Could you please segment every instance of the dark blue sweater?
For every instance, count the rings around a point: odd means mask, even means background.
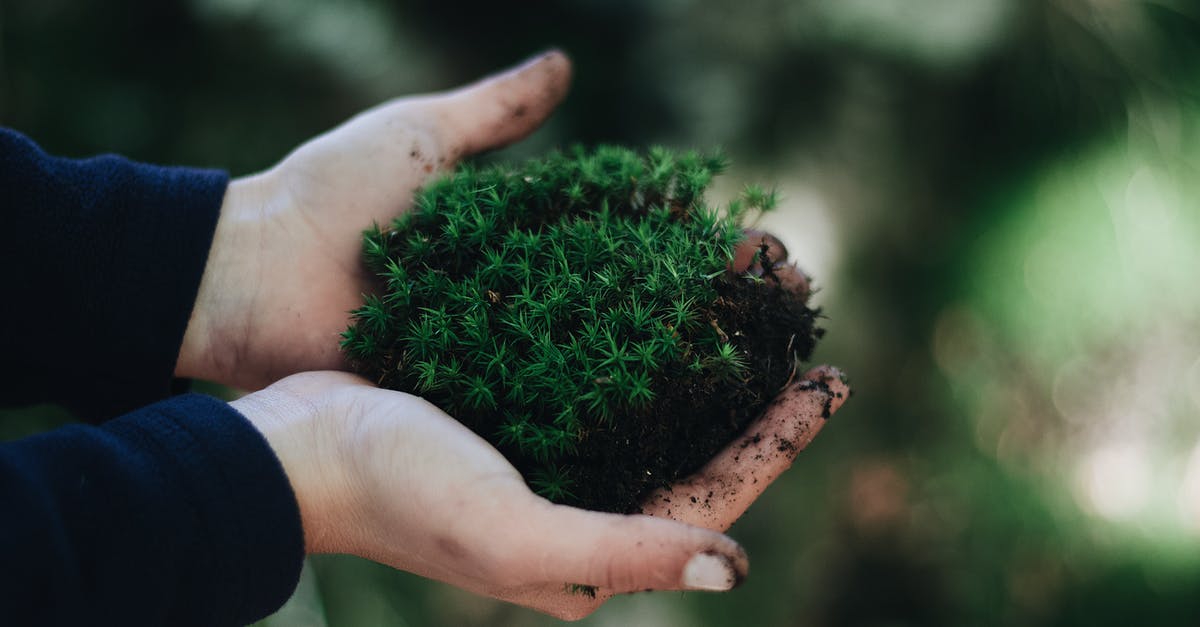
[[[303,556],[303,539],[297,503],[280,464],[261,435],[228,404],[195,393],[168,398],[175,363],[206,260],[228,178],[221,172],[140,165],[113,155],[75,161],[50,157],[21,135],[0,128],[0,290],[0,405],[60,402],[96,424],[74,426],[0,445],[0,625],[237,625],[257,620],[280,606],[296,585]]]

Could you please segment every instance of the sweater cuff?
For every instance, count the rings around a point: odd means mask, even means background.
[[[167,397],[171,392],[175,366],[209,254],[229,175],[222,171],[125,163],[126,178],[118,179],[123,190],[117,193],[138,209],[125,228],[115,229],[119,240],[112,257],[101,260],[104,267],[120,269],[120,274],[105,281],[105,292],[95,294],[91,304],[98,333],[110,333],[108,344],[99,346],[94,354],[107,361],[112,354],[125,354],[124,370],[109,373],[113,378],[90,376],[96,384],[83,394],[89,405],[84,413],[90,420],[123,414],[143,404]],[[76,381],[89,381],[86,375]]]
[[[186,499],[192,502],[176,510],[192,520],[180,522],[179,529],[195,529],[194,554],[187,557],[191,589],[180,593],[191,616],[187,622],[198,624],[245,624],[263,618],[282,606],[297,585],[305,552],[299,506],[282,466],[262,434],[228,404],[204,395],[189,394],[158,403],[130,416],[111,421],[102,428],[118,436],[144,443],[149,454],[159,459],[157,466],[169,475],[162,483],[172,489],[163,499]]]
[[[228,180],[224,171],[147,165],[111,155],[82,159],[51,157],[22,135],[0,128],[0,209],[6,224],[0,232],[0,247],[13,262],[0,267],[0,281],[17,300],[0,310],[0,335],[6,351],[6,363],[16,367],[0,384],[5,403],[61,402],[92,422],[120,415],[166,396],[209,253]]]

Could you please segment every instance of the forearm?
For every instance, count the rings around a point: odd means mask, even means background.
[[[97,427],[73,426],[0,446],[0,553],[5,559],[0,574],[0,606],[13,624],[226,625],[255,621],[281,605],[295,585],[303,555],[303,536],[296,502],[281,466],[262,436],[232,407],[208,397],[189,395],[161,402]]]
[[[166,396],[211,242],[227,179],[223,172],[142,165],[112,155],[79,160],[50,157],[22,135],[0,128],[0,190],[6,227],[0,234],[5,263],[0,265],[0,283],[6,286],[9,305],[0,310],[1,365],[11,374],[0,381],[0,397],[6,405],[58,401],[89,417],[111,417]]]

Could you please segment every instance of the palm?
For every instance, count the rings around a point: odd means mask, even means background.
[[[274,402],[284,416],[306,415],[302,407],[316,408],[300,438],[282,422],[255,421],[281,459],[300,502],[309,552],[349,552],[480,593],[564,617],[586,616],[613,593],[644,589],[680,589],[683,567],[698,551],[722,554],[744,574],[746,557],[731,539],[714,532],[727,529],[821,429],[826,412],[836,411],[848,392],[833,369],[818,368],[791,385],[748,431],[694,476],[671,487],[672,506],[663,499],[668,493],[650,495],[644,506],[648,516],[617,516],[555,505],[533,494],[513,467],[489,444],[429,403],[411,395],[371,387],[359,378],[339,372],[305,373],[285,379],[264,392],[241,399],[238,407],[249,416],[257,415],[251,403]],[[567,582],[600,586],[596,598],[566,592]],[[750,487],[730,493],[715,488],[739,483]],[[690,495],[700,496],[689,510]]]
[[[342,527],[357,530],[360,535],[337,549],[362,554],[392,566],[475,590],[499,577],[503,533],[503,524],[516,524],[534,508],[546,503],[531,493],[514,467],[484,440],[430,404],[414,396],[355,385],[337,390],[346,398],[332,401],[331,407],[353,407],[351,414],[326,416],[323,420],[353,424],[339,431],[353,434],[343,441],[363,502],[371,505]]]
[[[409,208],[414,190],[435,172],[423,160],[408,158],[409,152],[434,155],[438,148],[411,132],[382,135],[373,128],[387,122],[368,115],[300,147],[274,170],[262,176],[234,184],[250,184],[263,199],[261,209],[250,209],[244,224],[263,234],[257,247],[264,268],[280,270],[271,272],[270,283],[248,312],[246,360],[236,371],[256,374],[257,380],[240,382],[247,387],[257,387],[297,371],[345,368],[337,347],[338,334],[349,325],[349,312],[362,303],[362,294],[372,289],[360,262],[361,230],[373,223],[385,224]],[[378,160],[356,161],[338,156],[352,148],[378,156]],[[402,155],[387,154],[401,146],[409,146]]]

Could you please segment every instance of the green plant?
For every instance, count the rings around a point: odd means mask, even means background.
[[[414,211],[364,234],[365,266],[380,279],[381,295],[366,297],[341,345],[359,370],[383,386],[423,395],[494,444],[520,469],[533,488],[551,500],[613,511],[633,510],[643,493],[695,469],[728,441],[771,398],[815,342],[814,315],[800,299],[753,272],[736,275],[728,269],[748,211],[772,209],[775,194],[751,187],[721,211],[703,203],[704,188],[726,165],[722,157],[653,149],[642,155],[623,148],[601,147],[589,152],[581,147],[515,166],[464,167],[419,192]],[[755,258],[767,277],[772,259]]]

